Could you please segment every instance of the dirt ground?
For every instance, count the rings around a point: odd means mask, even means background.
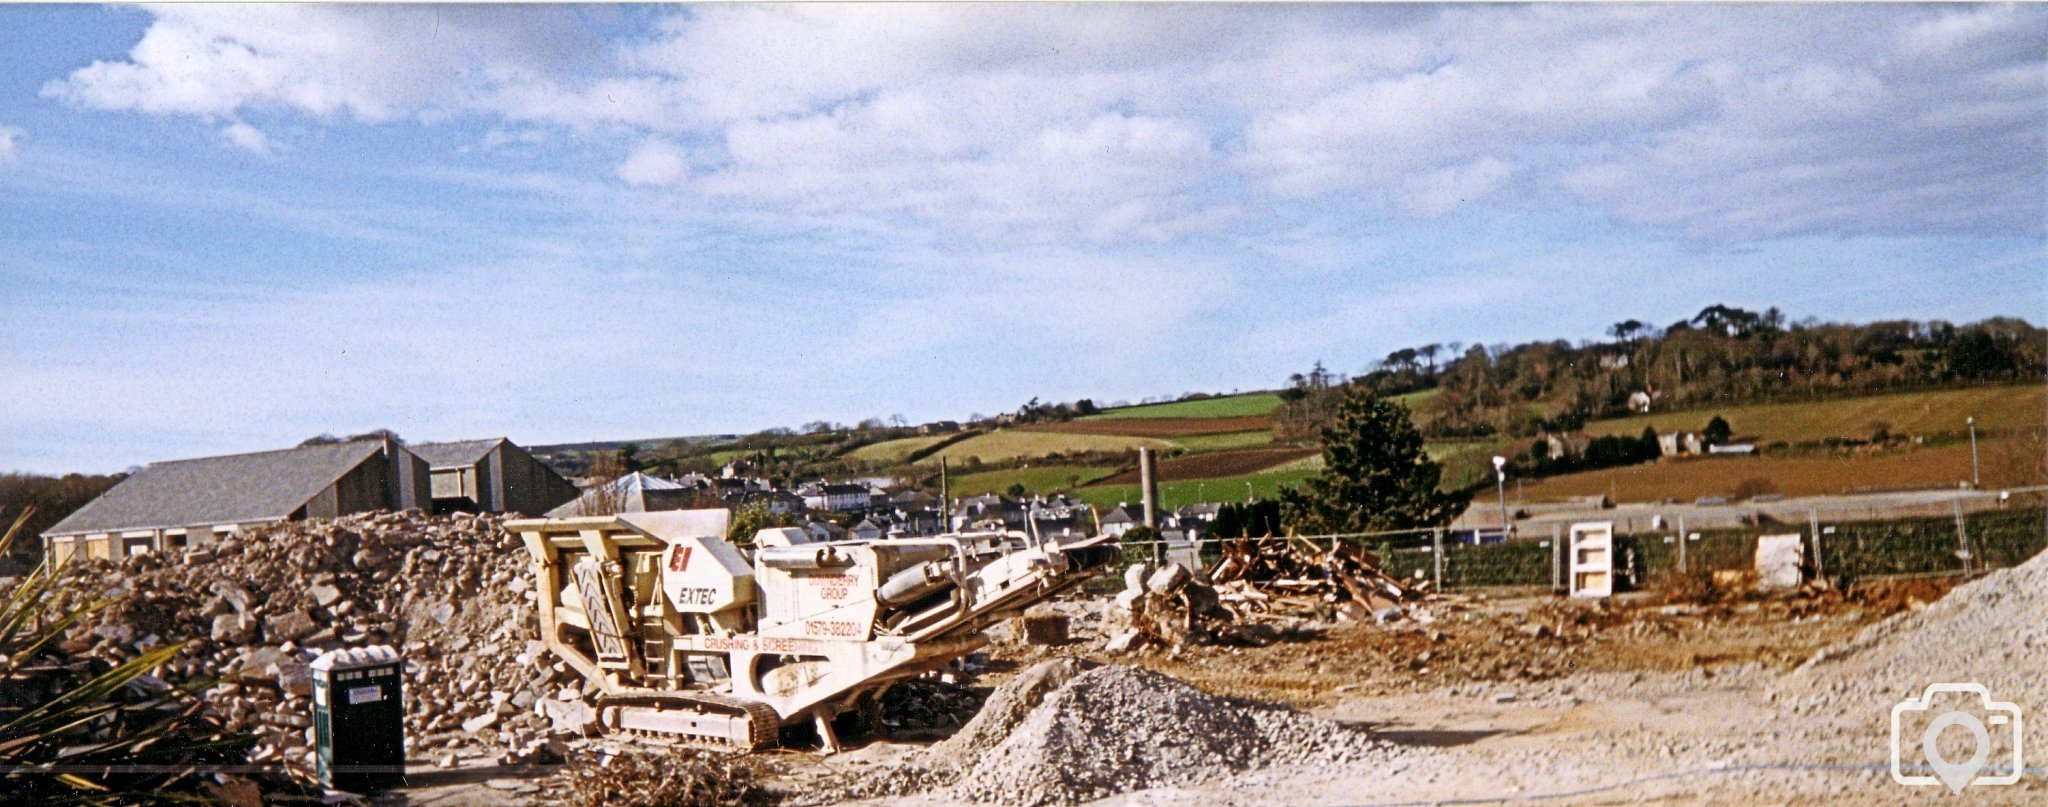
[[[1162,478],[1181,479],[1210,479],[1251,474],[1318,454],[1316,449],[1277,448],[1221,452],[1184,457],[1161,462],[1159,469]],[[1139,471],[1132,469],[1092,482],[1090,486],[1137,484],[1141,479]]]
[[[1780,599],[1714,596],[1709,592],[1633,593],[1602,604],[1569,602],[1550,596],[1438,598],[1412,618],[1389,625],[1327,622],[1312,602],[1287,600],[1259,619],[1279,626],[1282,640],[1264,647],[1187,646],[1179,653],[1104,654],[1094,630],[1101,600],[1067,600],[1053,606],[1073,617],[1074,641],[1054,648],[994,644],[984,665],[957,689],[984,694],[1036,661],[1063,656],[1148,667],[1214,693],[1290,704],[1313,714],[1363,728],[1409,752],[1394,765],[1355,769],[1254,771],[1195,788],[1146,790],[1097,802],[1117,805],[1532,803],[1573,804],[1913,804],[1938,802],[1939,788],[1906,788],[1890,781],[1884,744],[1820,765],[1782,758],[1788,710],[1773,687],[1785,672],[1886,617],[1936,601],[1959,579],[1871,582],[1851,590]],[[798,795],[822,780],[877,769],[915,754],[950,730],[925,728],[882,738],[851,737],[847,752],[831,756],[785,751],[760,757],[773,789]],[[2038,804],[2048,800],[2048,781],[2035,775],[2010,788],[1971,788],[1957,803]],[[516,794],[472,782],[416,791],[412,803],[459,804],[504,801]],[[1882,715],[1847,715],[1800,729],[1861,737]],[[873,804],[949,805],[943,797],[877,800]]]
[[[1601,604],[1571,603],[1553,597],[1441,598],[1428,619],[1387,625],[1314,623],[1315,607],[1297,602],[1263,618],[1290,626],[1284,640],[1265,647],[1189,646],[1179,653],[1106,654],[1094,649],[1084,603],[1072,603],[1077,641],[1062,647],[997,646],[975,687],[992,687],[1033,662],[1061,655],[1153,668],[1213,693],[1287,703],[1319,716],[1366,728],[1385,740],[1417,751],[1392,769],[1269,771],[1236,776],[1200,788],[1148,790],[1098,802],[1133,805],[1490,803],[1627,804],[1911,804],[1933,801],[1936,793],[1890,782],[1886,746],[1823,765],[1779,761],[1771,755],[1785,744],[1773,726],[1787,715],[1772,687],[1781,675],[1879,620],[1935,601],[1960,580],[1949,578],[1868,583],[1853,590],[1782,599],[1638,593]],[[858,772],[916,752],[928,738],[868,741],[840,757],[782,756],[773,761],[781,787],[797,792],[819,777]],[[1971,788],[1964,803],[2037,804],[2048,798],[2048,782],[2034,776],[2011,788]],[[1843,736],[1863,733],[1877,716],[1841,716]],[[892,799],[891,804],[948,804],[944,798]]]

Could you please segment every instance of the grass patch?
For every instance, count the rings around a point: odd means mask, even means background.
[[[2048,425],[2048,387],[2036,384],[1888,394],[1819,402],[1795,402],[1704,408],[1593,422],[1585,428],[1590,435],[1639,435],[1646,425],[1662,433],[1700,430],[1717,414],[1727,419],[1735,436],[1754,437],[1764,443],[1782,441],[1790,443],[1813,442],[1833,438],[1868,439],[1874,422],[1884,422],[1895,436],[1923,435],[1934,438],[1967,435],[1966,418],[1975,416],[1980,435],[2039,428]]]
[[[1270,447],[1272,443],[1271,430],[1255,430],[1250,431],[1171,438],[1170,442],[1190,453],[1204,453]]]
[[[1238,395],[1190,401],[1184,401],[1117,408],[1084,418],[1082,420],[1109,420],[1143,418],[1200,418],[1252,416],[1269,414],[1279,406],[1280,398],[1274,393],[1251,393]]]
[[[1276,499],[1282,487],[1298,487],[1304,480],[1315,475],[1317,471],[1294,470],[1201,480],[1172,480],[1159,483],[1162,506],[1172,509],[1201,501],[1242,502],[1247,494],[1247,483],[1251,495],[1261,499]],[[1069,493],[1075,498],[1100,507],[1113,507],[1122,502],[1139,502],[1142,498],[1139,484],[1087,486]]]
[[[1079,484],[1083,485],[1114,473],[1118,469],[1107,467],[1085,466],[1048,465],[1019,469],[1008,469],[959,475],[951,478],[951,495],[958,497],[976,496],[991,493],[1005,493],[1013,485],[1021,483],[1029,494],[1048,494],[1069,489],[1074,485],[1069,479],[1078,478]]]
[[[1434,400],[1440,391],[1437,387],[1391,397],[1388,401],[1405,406],[1410,412],[1412,422],[1419,428],[1425,427],[1436,418]]]
[[[951,434],[932,435],[902,438],[874,443],[856,449],[848,455],[854,458],[866,461],[882,463],[899,463],[918,451],[936,444],[949,438]]]
[[[1001,462],[1016,459],[1094,451],[1134,451],[1141,446],[1164,450],[1172,445],[1164,440],[1108,435],[1073,434],[1041,431],[1002,430],[976,436],[952,445],[919,461],[923,463],[935,463],[940,456],[957,463],[974,456],[985,462]]]

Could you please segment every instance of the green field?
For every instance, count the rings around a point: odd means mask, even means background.
[[[1279,396],[1271,393],[1252,393],[1190,401],[1183,401],[1118,408],[1087,417],[1082,420],[1108,420],[1150,418],[1207,418],[1252,416],[1270,414],[1279,404]]]
[[[902,438],[878,442],[861,447],[850,452],[849,456],[871,462],[894,463],[901,462],[911,454],[950,438],[950,434],[933,435]]]
[[[1246,498],[1248,482],[1250,495],[1263,499],[1277,498],[1280,488],[1297,486],[1318,472],[1310,470],[1293,470],[1214,479],[1164,481],[1160,483],[1160,496],[1163,507],[1176,508],[1201,501],[1240,502]],[[1083,487],[1070,493],[1074,498],[1102,507],[1113,507],[1122,502],[1138,502],[1142,499],[1138,484]]]
[[[1041,457],[1056,453],[1068,454],[1086,451],[1134,451],[1140,447],[1159,449],[1169,448],[1171,444],[1163,440],[1111,435],[1091,435],[1006,429],[973,437],[947,447],[936,454],[920,461],[934,463],[941,457],[956,463],[975,456],[984,462],[998,462],[1021,458]]]
[[[1637,435],[1648,425],[1660,433],[1701,430],[1714,415],[1725,417],[1737,437],[1751,437],[1765,444],[1780,441],[1791,443],[1815,442],[1831,438],[1869,439],[1874,423],[1883,422],[1894,436],[1954,437],[1967,434],[1966,418],[1975,416],[1980,434],[2042,428],[2048,421],[2048,388],[2038,384],[1892,394],[1816,402],[1795,402],[1698,409],[1600,421],[1586,425],[1590,435]]]
[[[1266,447],[1272,444],[1271,434],[1269,430],[1250,431],[1168,438],[1171,443],[1192,454]]]
[[[1409,411],[1412,422],[1419,428],[1425,428],[1437,419],[1434,400],[1441,390],[1435,388],[1395,396],[1389,400],[1405,407]]]
[[[1030,494],[1047,494],[1071,488],[1070,478],[1075,478],[1084,485],[1091,481],[1114,473],[1116,468],[1087,466],[1049,465],[1025,468],[980,472],[955,476],[950,480],[951,495],[957,498],[994,493],[1004,493],[1014,484],[1022,484]]]

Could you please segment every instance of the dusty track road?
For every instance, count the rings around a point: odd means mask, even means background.
[[[1307,638],[1260,648],[1190,647],[1178,655],[1092,656],[1096,661],[1147,666],[1212,692],[1288,703],[1316,715],[1364,728],[1407,752],[1366,765],[1255,771],[1195,787],[1150,789],[1102,800],[1099,804],[1423,804],[1448,802],[1579,804],[1914,804],[1940,801],[1945,789],[1901,787],[1889,778],[1888,710],[1872,708],[1839,714],[1798,712],[1785,675],[1820,650],[1839,645],[1883,618],[1936,601],[1956,581],[1918,581],[1868,586],[1849,594],[1790,600],[1675,603],[1640,597],[1602,609],[1560,603],[1548,598],[1466,603],[1425,625],[1335,627]],[[798,789],[821,769],[857,774],[913,752],[913,746],[881,741],[844,758],[786,763],[784,782]],[[2032,804],[2048,803],[2048,778],[2033,776],[2012,787],[1969,789],[1955,804]],[[1020,664],[1057,654],[1043,649],[1000,651],[983,683],[994,683]],[[948,799],[926,797],[885,803],[946,804]]]

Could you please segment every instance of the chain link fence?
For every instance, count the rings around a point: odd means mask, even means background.
[[[1617,521],[1614,544],[1619,576],[1638,585],[1664,575],[1709,577],[1713,572],[1753,569],[1759,536],[1798,534],[1814,573],[1838,581],[1924,576],[1973,575],[2021,564],[2048,546],[2048,487],[2011,490],[2000,495],[1995,508],[1967,512],[1959,493],[1951,515],[1874,518],[1866,506],[1810,508],[1805,524],[1777,522],[1733,529],[1683,530],[1679,524],[1629,532]],[[1382,572],[1406,582],[1428,581],[1438,590],[1513,588],[1562,591],[1565,586],[1566,529],[1560,523],[1550,535],[1524,535],[1502,541],[1497,531],[1457,533],[1434,530],[1279,538],[1324,549],[1340,542],[1374,551],[1382,560]],[[1179,542],[1163,541],[1126,542],[1122,567],[1091,582],[1089,590],[1103,592],[1120,589],[1123,567],[1162,559],[1213,566],[1229,538]]]

